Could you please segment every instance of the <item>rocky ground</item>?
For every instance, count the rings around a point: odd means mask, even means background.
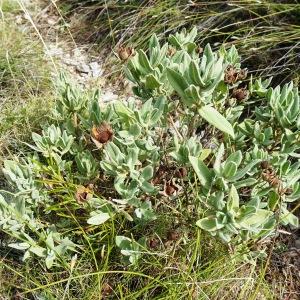
[[[112,72],[107,66],[103,57],[107,57],[105,53],[100,53],[94,50],[93,44],[89,43],[85,43],[75,41],[69,28],[70,26],[62,16],[59,10],[53,2],[50,3],[43,0],[36,0],[27,7],[15,17],[16,23],[24,28],[31,25],[36,34],[36,36],[44,46],[45,52],[45,59],[49,61],[54,66],[53,71],[54,75],[62,71],[69,75],[74,80],[82,86],[86,88],[100,88],[102,92],[101,101],[106,102],[132,95],[128,83],[119,80],[118,76],[115,76],[114,73],[120,74],[121,66]],[[113,74],[114,79],[110,80]]]

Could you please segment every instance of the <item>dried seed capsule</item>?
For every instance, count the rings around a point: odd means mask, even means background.
[[[169,49],[168,47],[167,54],[167,55],[172,57],[176,52],[176,49],[172,47],[170,47]]]
[[[286,188],[284,191],[285,194],[287,195],[291,195],[293,192],[292,188]]]
[[[107,142],[112,140],[113,138],[113,131],[110,125],[106,122],[102,122],[99,126],[93,126],[92,131],[92,137],[98,142],[102,144],[107,143]]]
[[[131,57],[135,55],[135,51],[134,48],[130,47],[123,47],[121,46],[118,50],[118,55],[121,60],[126,60]]]
[[[246,79],[248,72],[248,70],[246,69],[241,69],[240,71],[239,69],[238,76],[238,80],[242,80]]]
[[[247,98],[248,96],[248,90],[247,92],[246,88],[241,88],[237,89],[234,89],[232,93],[232,96],[238,100],[239,101],[241,101]]]
[[[228,84],[233,84],[240,80],[244,80],[247,76],[247,69],[237,69],[231,65],[230,65],[226,68],[224,76],[224,82]]]
[[[167,237],[169,241],[173,241],[178,240],[180,236],[178,232],[176,231],[169,231]]]
[[[261,168],[264,169],[268,169],[270,166],[268,162],[269,161],[262,161],[260,164]]]
[[[88,201],[92,196],[91,191],[87,188],[83,186],[79,186],[76,191],[75,197],[78,203],[82,203]]]
[[[159,241],[157,239],[153,238],[149,240],[149,247],[152,248],[152,249],[157,247],[159,243]]]
[[[228,84],[233,84],[237,81],[238,77],[238,72],[236,68],[235,68],[231,65],[230,65],[226,68],[224,76],[224,82]]]
[[[112,287],[107,283],[105,282],[102,287],[102,296],[106,298],[106,297],[110,295],[113,291]]]
[[[174,187],[172,183],[167,183],[165,187],[165,191],[166,195],[171,196],[176,192],[176,188]]]
[[[196,50],[195,50],[197,54],[201,54],[203,52],[203,48],[200,46],[196,47]]]
[[[177,171],[176,173],[177,177],[181,178],[185,178],[186,177],[188,173],[186,168],[184,167],[180,167]]]

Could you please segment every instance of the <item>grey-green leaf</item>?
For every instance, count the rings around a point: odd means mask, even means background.
[[[174,69],[167,68],[167,76],[169,81],[171,85],[174,89],[181,97],[183,100],[185,97],[185,93],[184,91],[188,88],[188,84],[184,77],[176,71],[172,70]]]
[[[207,106],[204,106],[199,109],[199,113],[201,116],[203,118],[212,125],[219,129],[220,130],[228,134],[234,138],[234,131],[232,125],[227,121],[225,117],[221,115],[218,111],[211,106],[209,105],[205,105]]]
[[[99,213],[91,217],[87,220],[87,223],[91,225],[98,225],[102,224],[108,220],[109,218],[110,220],[110,215],[108,213],[104,213],[103,212]]]
[[[213,175],[211,171],[203,162],[203,161],[196,157],[190,156],[189,155],[189,160],[200,181],[200,183],[204,186],[208,187],[211,183],[212,181]]]

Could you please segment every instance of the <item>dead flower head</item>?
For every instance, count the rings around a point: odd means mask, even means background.
[[[170,230],[167,235],[167,239],[170,241],[175,241],[179,239],[180,237],[180,235],[178,231],[174,230]]]
[[[261,168],[264,169],[269,169],[271,167],[268,161],[262,161],[260,164]]]
[[[106,282],[105,282],[102,287],[102,296],[106,298],[107,296],[108,298],[109,294],[110,296],[113,291],[112,287]]]
[[[169,49],[168,47],[167,54],[167,55],[171,57],[176,53],[176,49],[172,47],[170,47]]]
[[[242,80],[246,79],[248,72],[248,70],[246,69],[241,69],[240,71],[239,69],[238,76],[238,80]]]
[[[165,187],[165,194],[168,196],[174,196],[172,195],[176,194],[177,191],[177,187],[172,184],[174,183],[170,182],[166,184]]]
[[[246,79],[247,75],[247,69],[238,69],[231,65],[230,65],[226,68],[224,78],[224,82],[228,84],[233,84],[240,80],[242,80]]]
[[[155,247],[156,249],[159,244],[159,240],[155,238],[151,238],[153,239],[150,239],[148,243],[150,248],[154,249]]]
[[[104,144],[112,140],[113,138],[113,131],[110,125],[106,122],[102,122],[99,126],[93,126],[92,131],[92,138],[96,141],[101,144]]]
[[[76,191],[75,197],[78,203],[83,203],[89,200],[90,198],[91,200],[92,195],[91,190],[83,186],[79,186]]]
[[[201,46],[197,46],[196,49],[195,49],[197,54],[199,54],[203,53],[203,48]]]
[[[185,167],[181,167],[177,170],[176,175],[178,178],[185,178],[188,174],[187,169]]]
[[[118,55],[121,60],[125,61],[131,57],[133,57],[135,55],[135,51],[134,48],[130,47],[126,47],[120,46],[118,50]]]
[[[239,101],[245,100],[248,96],[248,91],[245,87],[243,88],[239,88],[237,89],[235,88],[232,93],[232,96]]]

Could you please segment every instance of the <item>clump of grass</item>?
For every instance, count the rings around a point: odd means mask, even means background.
[[[0,13],[2,16],[3,19],[4,15],[4,14],[8,13],[12,13],[17,11],[19,10],[19,6],[16,0],[1,0],[0,3]]]
[[[14,24],[15,18],[14,12],[18,9],[15,2],[6,1],[2,3],[2,10],[3,14],[0,26],[0,103],[1,110],[0,117],[0,153],[9,145],[15,144],[17,139],[27,136],[35,126],[41,122],[47,114],[52,100],[52,88],[50,72],[51,70],[47,62],[44,57],[43,49],[38,40],[34,39],[28,30]]]
[[[196,26],[198,30],[197,40],[200,46],[207,43],[216,44],[222,43],[226,46],[235,45],[246,60],[245,64],[253,69],[252,73],[257,74],[279,76],[278,81],[297,78],[299,73],[299,60],[300,46],[299,42],[300,28],[300,4],[295,1],[284,3],[276,1],[235,1],[231,2],[217,1],[169,1],[165,0],[157,1],[103,1],[60,0],[62,11],[67,15],[74,16],[74,33],[86,40],[96,40],[101,47],[108,47],[116,50],[122,44],[137,46],[143,46],[153,33],[162,36],[166,33],[172,33],[184,27],[189,28]]]
[[[166,241],[148,254],[136,265],[127,267],[119,263],[120,255],[114,246],[114,238],[117,233],[112,230],[113,226],[105,226],[100,233],[89,234],[89,240],[91,247],[82,252],[71,270],[67,267],[47,271],[38,260],[25,263],[21,262],[17,253],[7,251],[0,247],[2,259],[0,266],[0,293],[10,299],[18,295],[25,298],[60,299],[171,299],[250,299],[259,278],[259,269],[254,265],[239,262],[228,258],[227,250],[220,244],[215,242],[210,236],[197,231],[192,227],[184,229],[184,234],[189,235],[189,240],[181,236],[176,240],[168,240],[167,235],[161,237]],[[273,295],[266,282],[262,281],[259,290],[261,298],[255,299],[273,299]],[[172,228],[174,220],[162,218],[156,222],[155,228],[148,228],[149,233],[159,227]],[[124,223],[117,231],[125,230]]]

